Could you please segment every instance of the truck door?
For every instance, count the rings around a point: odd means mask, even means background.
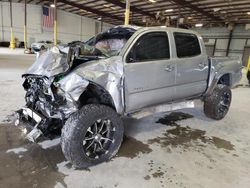
[[[172,63],[171,58],[169,44],[169,40],[168,33],[164,31],[160,31],[154,32],[151,31],[140,35],[131,46],[125,56],[126,57],[125,70],[125,98],[126,112],[134,111],[144,107],[150,106],[155,104],[159,104],[164,102],[171,101],[175,93],[175,77],[176,65]]]
[[[197,37],[195,34],[191,33],[173,32],[173,36],[175,41],[176,51],[176,56],[174,61],[177,67],[176,78],[176,97],[180,99],[187,98],[185,97],[190,97],[201,94],[206,91],[207,85],[208,74],[209,68],[208,63],[208,59],[205,48],[202,41],[202,37]]]

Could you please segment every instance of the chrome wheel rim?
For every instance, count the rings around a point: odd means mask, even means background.
[[[218,113],[222,115],[226,114],[228,111],[230,106],[231,100],[231,94],[229,92],[225,92],[221,95],[220,100],[218,107]]]
[[[92,159],[98,159],[104,155],[108,154],[109,150],[109,148],[113,145],[115,140],[114,137],[115,132],[115,128],[112,123],[109,119],[99,119],[92,125],[88,128],[86,133],[82,142],[85,155]]]

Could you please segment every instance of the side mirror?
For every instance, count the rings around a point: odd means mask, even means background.
[[[128,54],[126,59],[127,63],[131,63],[135,62],[135,56],[133,50],[131,50]]]

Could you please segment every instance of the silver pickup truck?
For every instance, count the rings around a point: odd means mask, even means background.
[[[69,46],[61,49],[55,47],[41,55],[23,76],[25,80],[23,86],[27,92],[25,97],[26,106],[19,110],[19,119],[26,122],[29,129],[27,137],[32,141],[39,141],[42,135],[47,136],[58,131],[61,136],[61,146],[65,157],[77,167],[84,168],[108,160],[116,154],[122,142],[124,129],[121,116],[132,116],[142,111],[157,109],[155,107],[183,101],[198,99],[204,101],[204,112],[206,116],[216,120],[222,119],[228,112],[231,101],[231,89],[241,78],[241,61],[237,58],[208,57],[205,48],[202,38],[198,33],[190,30],[162,27],[143,28],[128,26],[117,26],[96,36],[92,45],[83,44],[73,49]]]

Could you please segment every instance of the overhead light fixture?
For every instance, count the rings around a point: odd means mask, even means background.
[[[197,24],[195,24],[195,27],[202,27],[204,25],[201,23]]]
[[[213,11],[216,12],[220,11],[222,9],[220,8],[214,8]]]
[[[188,17],[188,20],[191,20],[192,18],[193,17]]]
[[[173,12],[173,9],[168,9],[166,10],[164,11],[166,12]]]
[[[55,4],[51,4],[50,7],[55,8]]]
[[[156,3],[156,0],[148,0],[152,3]]]
[[[250,12],[247,12],[248,15],[250,15]]]
[[[96,20],[100,20],[98,21],[102,20],[102,17],[100,17]]]
[[[184,18],[179,18],[178,21],[181,25],[182,24],[184,23]]]
[[[116,7],[110,7],[110,9],[115,10],[119,9]]]
[[[103,5],[104,7],[109,8],[113,10],[117,10],[119,8],[115,7],[111,7],[113,6],[107,4]]]

